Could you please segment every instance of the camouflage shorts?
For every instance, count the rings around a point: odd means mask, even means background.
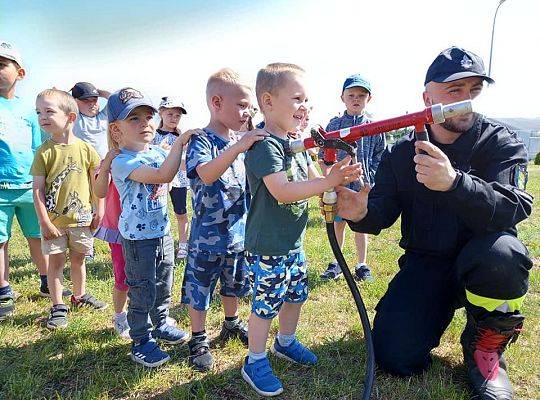
[[[200,251],[198,252],[189,252],[182,286],[181,303],[188,304],[197,310],[203,311],[208,309],[218,280],[220,281],[220,294],[224,296],[235,297],[242,297],[248,295],[251,289],[248,270],[245,261],[245,257],[244,253],[221,254],[214,254]]]
[[[298,303],[304,302],[307,298],[308,294],[308,285],[307,266],[305,256],[303,252],[289,254],[285,256],[262,256],[247,254],[246,259],[254,285],[253,291],[252,310],[258,317],[265,319],[272,319],[278,314],[283,302]]]

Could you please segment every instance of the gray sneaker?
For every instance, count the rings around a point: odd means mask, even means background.
[[[10,294],[6,295],[0,296],[0,321],[4,320],[13,315],[14,310],[15,308],[13,294]]]
[[[212,355],[209,349],[209,343],[208,339],[206,335],[202,336],[198,336],[194,337],[188,342],[189,350],[188,364],[196,370],[202,372],[209,371],[213,366],[214,360]]]
[[[46,323],[47,328],[54,330],[55,329],[63,328],[67,327],[68,323],[67,319],[68,307],[64,304],[57,304],[50,309],[50,313]]]
[[[341,276],[342,272],[340,267],[336,261],[332,261],[334,262],[329,263],[327,268],[320,276],[321,279],[326,280],[335,280],[339,278]]]

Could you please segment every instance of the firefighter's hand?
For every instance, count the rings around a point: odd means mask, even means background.
[[[444,192],[449,190],[452,186],[456,177],[456,171],[452,166],[447,156],[437,147],[431,143],[426,141],[415,141],[415,147],[417,151],[424,151],[428,154],[416,154],[413,159],[416,165],[415,167],[417,180],[431,190]]]
[[[358,222],[366,216],[367,212],[368,196],[371,189],[370,185],[366,184],[359,192],[357,192],[342,186],[334,187],[337,194],[337,201],[336,210],[338,215],[344,219],[349,220],[354,222]]]

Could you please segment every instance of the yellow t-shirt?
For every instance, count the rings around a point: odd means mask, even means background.
[[[90,226],[92,218],[92,206],[90,181],[91,173],[99,164],[100,160],[99,156],[93,147],[77,138],[73,144],[60,144],[49,139],[37,149],[31,169],[31,176],[45,176],[45,203],[51,222],[58,228]]]

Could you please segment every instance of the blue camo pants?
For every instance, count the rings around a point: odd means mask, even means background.
[[[308,293],[308,286],[307,265],[305,255],[302,251],[282,256],[271,256],[249,255],[246,258],[252,277],[254,287],[253,289],[252,312],[262,319],[272,319],[277,316],[284,302],[297,303],[302,303],[307,299]]]

